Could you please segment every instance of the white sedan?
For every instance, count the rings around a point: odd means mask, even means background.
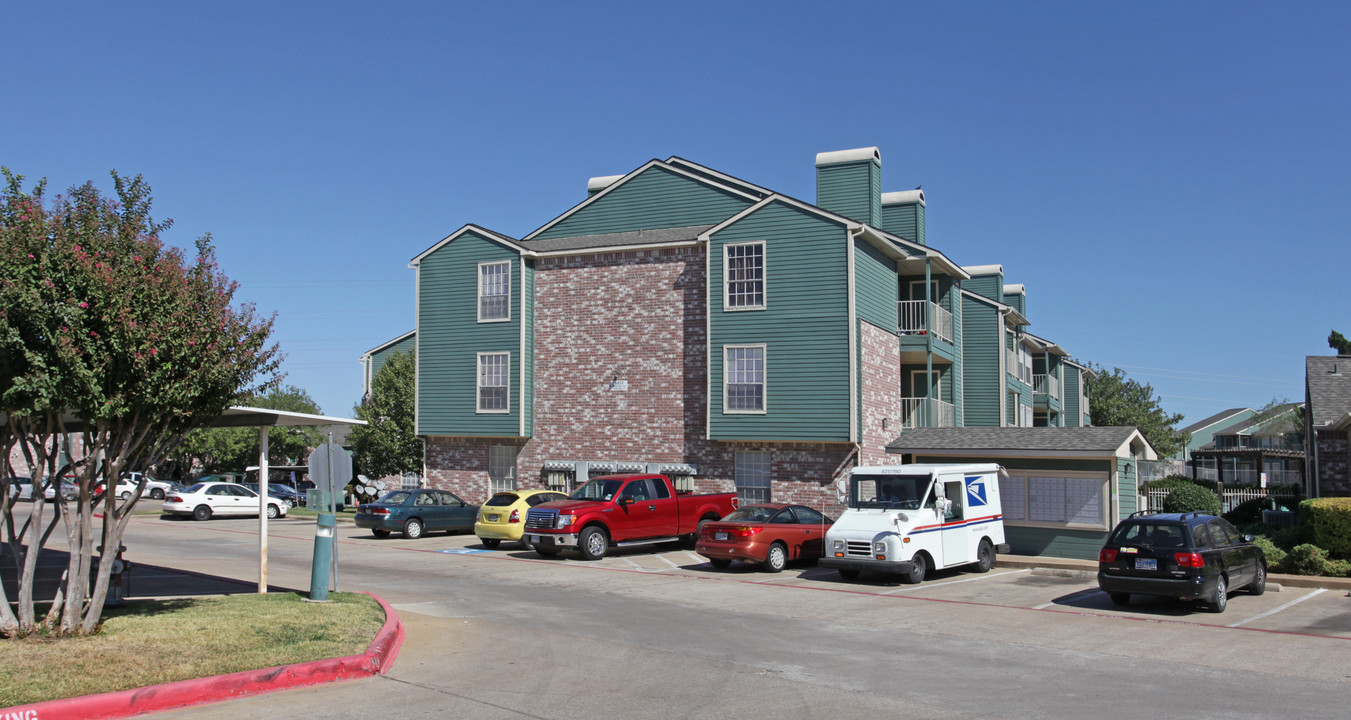
[[[230,516],[258,516],[260,503],[258,494],[240,484],[221,482],[196,483],[184,490],[168,492],[162,507],[163,513],[190,516],[198,520],[209,520],[213,515]],[[268,519],[287,515],[286,505],[278,500],[269,498],[266,511]]]
[[[144,476],[138,472],[132,472],[122,477],[116,486],[115,491],[120,499],[124,501],[130,499],[135,494],[140,483]],[[174,486],[167,482],[146,477],[146,485],[141,493],[141,497],[149,496],[153,499],[160,500],[164,499]]]

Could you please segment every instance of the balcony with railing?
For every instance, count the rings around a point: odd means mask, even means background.
[[[948,343],[953,343],[953,314],[935,303],[922,300],[898,302],[899,329],[902,334],[924,334],[929,331],[927,320],[932,317],[933,332],[936,337]],[[929,312],[926,317],[926,306]]]
[[[1019,351],[1013,350],[1006,350],[1006,366],[1008,374],[1020,380],[1027,385],[1032,386],[1034,381],[1033,378],[1031,358],[1025,354],[1020,355]]]
[[[1060,398],[1059,384],[1058,380],[1054,375],[1040,374],[1032,374],[1032,385],[1034,389],[1034,393],[1038,395],[1045,395],[1051,398]]]
[[[915,397],[904,397],[902,401],[902,427],[906,429],[940,427],[955,427],[955,406],[951,403],[931,398]]]

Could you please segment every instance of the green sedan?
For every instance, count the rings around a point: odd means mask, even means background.
[[[356,527],[370,529],[376,537],[388,537],[393,531],[400,531],[406,539],[417,539],[429,531],[442,530],[450,532],[471,531],[475,523],[479,507],[467,503],[449,491],[434,489],[393,490],[376,501],[360,506],[355,518]]]

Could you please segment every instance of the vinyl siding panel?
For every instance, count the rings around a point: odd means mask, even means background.
[[[1064,373],[1062,393],[1063,403],[1062,415],[1065,426],[1074,427],[1081,427],[1080,395],[1081,375],[1078,368],[1070,365],[1063,365]]]
[[[652,166],[531,239],[540,239],[621,232],[645,229],[717,224],[749,206],[751,200],[657,166]]]
[[[515,437],[520,435],[520,387],[523,354],[521,345],[522,295],[523,282],[518,252],[469,231],[423,258],[418,267],[419,296],[417,300],[418,326],[418,366],[417,431],[419,435]],[[477,414],[477,354],[485,352],[510,352],[509,413]],[[505,322],[479,323],[477,300],[479,262],[508,261],[511,272],[511,320]]]
[[[927,244],[925,237],[925,206],[918,203],[908,204],[882,205],[882,229],[888,232],[913,241],[923,245]]]
[[[994,308],[969,298],[963,298],[963,331],[964,427],[982,426],[995,427],[1000,425],[1000,404],[1004,402],[1004,384],[1000,371],[1000,356],[1003,346],[998,311]]]
[[[394,354],[400,352],[414,352],[416,348],[416,333],[378,352],[371,355],[371,369],[370,378],[373,380],[388,359]]]
[[[1003,288],[1003,280],[1002,275],[995,274],[991,275],[974,276],[962,282],[964,289],[997,302],[1004,303]]]
[[[956,427],[964,427],[966,414],[965,408],[966,398],[965,389],[966,385],[965,378],[966,367],[965,350],[965,304],[957,287],[950,290],[951,308],[953,313],[954,337],[953,370],[953,390],[954,418]]]
[[[709,420],[711,440],[850,441],[847,239],[844,226],[782,203],[772,203],[712,235],[709,250],[709,377],[710,381]],[[727,414],[723,412],[723,365],[725,345],[766,344],[766,414]],[[723,311],[723,246],[729,243],[765,241],[766,308],[760,311]]]
[[[880,164],[873,161],[862,161],[817,167],[817,206],[856,221],[877,227],[881,226]]]
[[[856,307],[858,318],[871,323],[894,333],[898,327],[898,303],[900,299],[896,263],[868,242],[855,238],[855,273],[857,292]]]

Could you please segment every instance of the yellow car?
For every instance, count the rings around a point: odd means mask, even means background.
[[[491,549],[497,547],[504,540],[521,542],[526,514],[529,508],[546,502],[567,499],[567,495],[554,491],[539,489],[524,489],[497,492],[480,507],[474,531],[484,547]]]

